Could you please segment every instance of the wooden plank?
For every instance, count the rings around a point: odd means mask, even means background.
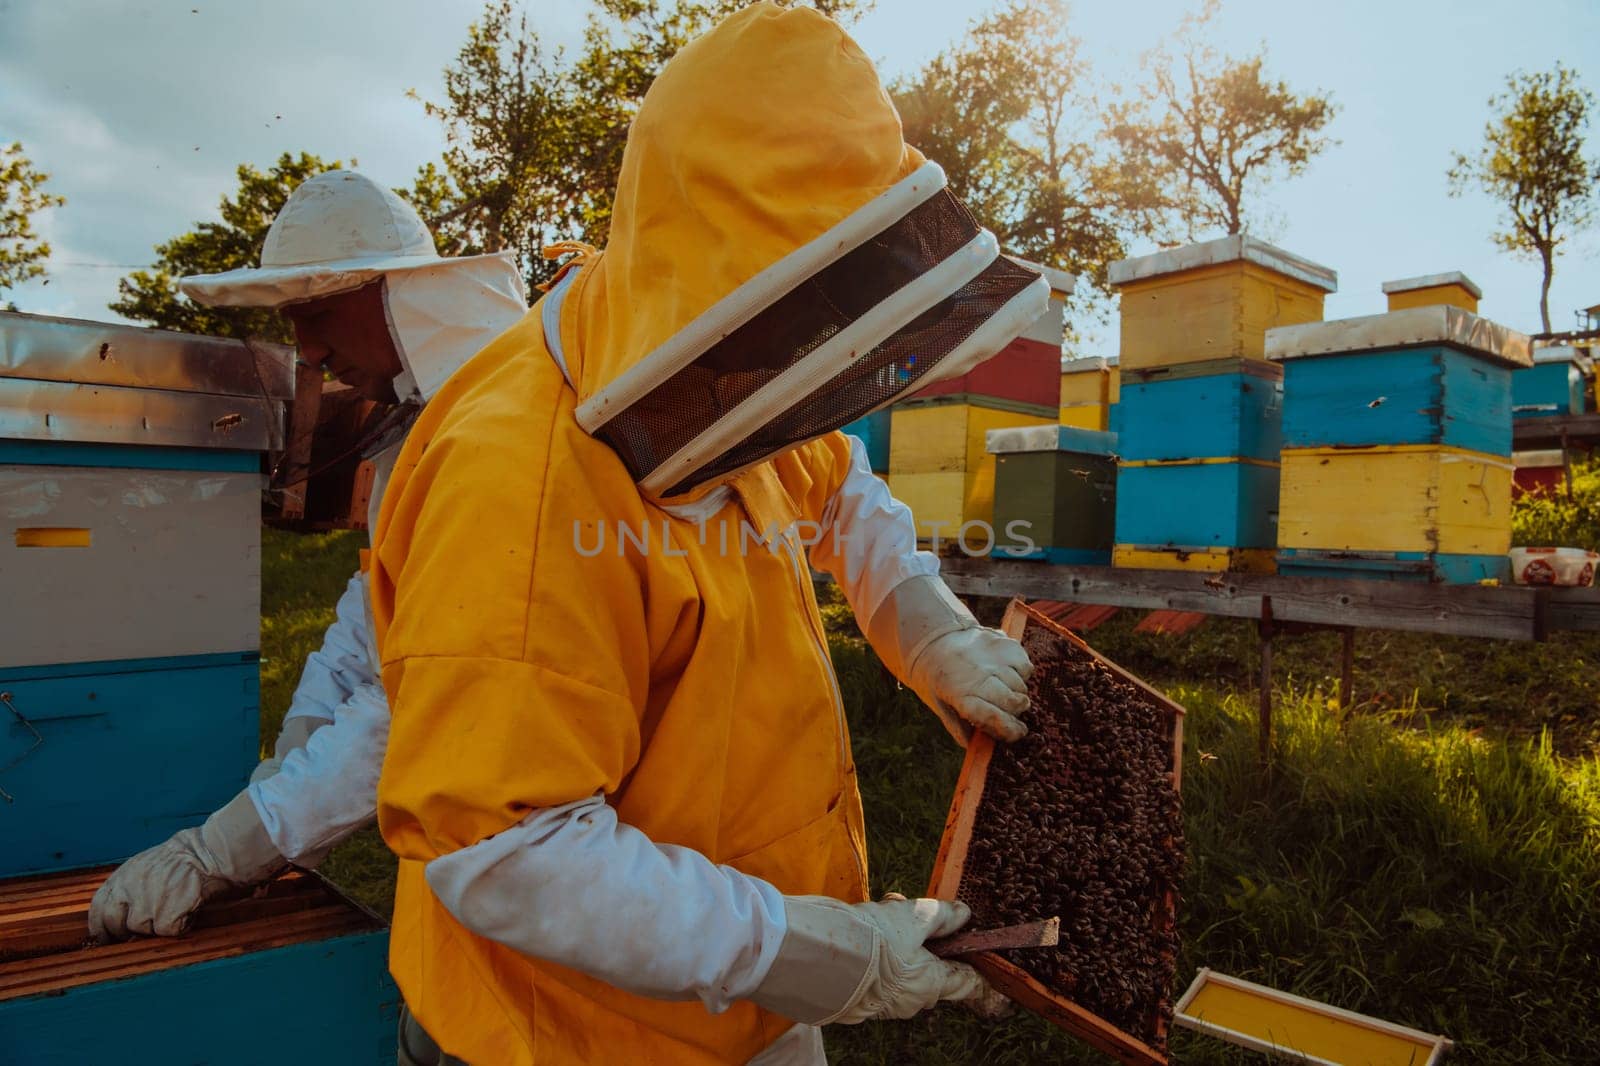
[[[1600,440],[1600,412],[1562,417],[1519,419],[1514,422],[1512,430],[1514,448],[1521,450],[1561,447],[1564,433],[1570,442],[1581,444],[1592,444]]]
[[[950,958],[982,952],[1056,946],[1059,942],[1059,916],[1048,919],[977,931],[963,931],[954,935],[929,941],[925,945],[931,953],[940,958]]]
[[[943,560],[942,577],[957,594],[1007,598],[1019,596],[1135,608],[1189,610],[1231,617],[1260,618],[1262,596],[1272,596],[1274,616],[1281,621],[1519,640],[1535,640],[1535,590],[1527,588],[1463,586],[1289,577],[1267,574],[1216,574],[1103,567],[1070,567],[1000,559],[953,557]],[[1552,629],[1558,617],[1562,628],[1600,629],[1600,601],[1593,598],[1594,590],[1552,590]]]

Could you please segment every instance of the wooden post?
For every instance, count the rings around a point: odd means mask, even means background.
[[[1344,627],[1343,631],[1339,702],[1341,728],[1347,718],[1352,704],[1355,632],[1354,627]]]
[[[1272,721],[1272,639],[1274,630],[1271,597],[1262,597],[1261,615],[1258,623],[1260,642],[1259,745],[1259,763],[1263,770],[1268,767],[1270,760],[1270,744]]]
[[[1562,428],[1560,436],[1566,495],[1569,500],[1573,497],[1573,485],[1572,468],[1568,432],[1566,428]]]

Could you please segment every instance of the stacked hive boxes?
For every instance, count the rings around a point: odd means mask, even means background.
[[[1268,355],[1284,364],[1286,391],[1278,566],[1285,573],[1463,582],[1505,578],[1510,541],[1511,459],[1511,381],[1513,368],[1530,364],[1529,339],[1452,305],[1434,304],[1374,316],[1275,330],[1268,336]]]
[[[1115,416],[1120,461],[1116,499],[1116,565],[1129,567],[1209,570],[1271,570],[1276,537],[1275,522],[1283,388],[1281,370],[1265,360],[1265,335],[1269,328],[1321,320],[1324,296],[1337,288],[1334,272],[1242,234],[1112,264],[1109,277],[1121,296],[1121,393]]]
[[[1584,413],[1586,406],[1586,372],[1588,364],[1576,348],[1565,346],[1552,346],[1536,349],[1533,353],[1532,365],[1515,373],[1512,378],[1512,412],[1515,419],[1576,415]]]
[[[105,871],[62,872],[120,861],[200,821],[243,787],[259,755],[259,580],[263,453],[284,448],[283,406],[293,392],[290,350],[141,329],[0,312],[0,587],[5,588],[0,648],[0,1059],[8,1063],[110,1062],[144,1058],[143,1045],[162,1061],[277,1062],[282,1050],[253,1036],[278,1018],[295,1016],[298,1036],[339,1062],[392,1062],[398,996],[385,971],[387,936],[380,923],[341,900],[327,905],[312,924],[285,915],[254,940],[225,936],[226,905],[202,915],[207,932],[150,952],[136,944],[86,947],[86,908]]]
[[[1044,273],[1053,290],[1046,313],[1000,353],[963,376],[935,384],[891,408],[888,463],[890,491],[911,508],[922,540],[952,542],[966,527],[992,528],[995,461],[986,448],[986,434],[993,429],[1057,424],[1064,303],[1075,282],[1071,275],[1030,264]],[[981,547],[988,538],[975,534],[972,540]]]
[[[1115,513],[1116,462],[1114,434],[1065,426],[1040,426],[990,431],[986,447],[995,458],[994,555],[1001,558],[1037,559],[1059,564],[1102,564],[1110,563]]]

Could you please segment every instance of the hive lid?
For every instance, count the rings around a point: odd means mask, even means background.
[[[0,439],[218,448],[264,451],[282,448],[284,404],[294,396],[293,349],[271,343],[229,340],[112,324],[0,311]]]
[[[1535,348],[1532,352],[1532,363],[1536,365],[1570,363],[1578,366],[1582,369],[1588,369],[1589,361],[1583,353],[1575,347],[1564,345],[1553,345]]]
[[[1330,293],[1337,291],[1337,273],[1331,269],[1278,248],[1247,234],[1236,234],[1211,241],[1183,246],[1143,256],[1112,262],[1108,268],[1108,280],[1115,287],[1179,272],[1238,261],[1251,262]]]
[[[1065,374],[1108,370],[1113,363],[1105,357],[1094,356],[1086,357],[1078,357],[1064,356],[1061,360],[1061,372]]]
[[[989,430],[986,434],[986,450],[992,454],[1043,452],[1071,452],[1098,455],[1111,455],[1116,453],[1117,433],[1054,425],[1043,425]]]
[[[1434,345],[1449,346],[1514,368],[1532,365],[1530,337],[1457,307],[1441,304],[1339,320],[1273,328],[1266,331],[1265,352],[1268,359],[1277,361],[1310,356]]]
[[[1383,282],[1381,289],[1386,295],[1453,285],[1460,287],[1472,295],[1474,299],[1482,299],[1481,288],[1460,271],[1445,272]]]

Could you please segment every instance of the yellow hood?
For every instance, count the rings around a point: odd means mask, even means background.
[[[904,141],[898,116],[869,59],[836,23],[813,10],[758,3],[738,13],[687,46],[665,67],[647,94],[633,123],[623,159],[608,247],[586,263],[562,309],[561,338],[581,403],[595,394],[737,287],[836,224],[917,168],[924,158]]]

